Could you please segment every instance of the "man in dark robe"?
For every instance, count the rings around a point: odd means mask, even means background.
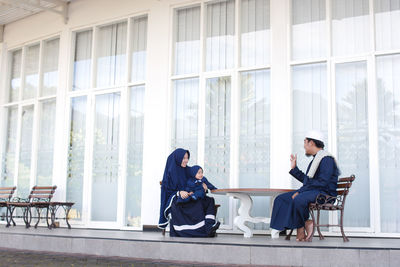
[[[308,220],[309,216],[308,204],[315,201],[317,196],[321,193],[336,196],[337,183],[339,172],[335,158],[330,153],[323,150],[324,146],[324,138],[321,132],[313,130],[308,133],[304,140],[304,147],[306,156],[312,156],[313,158],[308,167],[305,175],[297,166],[297,155],[291,155],[291,169],[289,173],[303,184],[301,188],[295,191],[282,194],[277,197],[274,202],[270,225],[272,238],[279,238],[279,232],[288,229],[297,229],[297,241],[311,241],[313,225],[311,220]]]

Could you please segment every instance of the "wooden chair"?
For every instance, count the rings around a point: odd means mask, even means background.
[[[319,194],[316,198],[315,202],[309,204],[309,211],[311,215],[313,223],[313,231],[311,237],[312,238],[315,232],[316,227],[318,232],[320,240],[325,239],[320,230],[320,227],[338,226],[341,230],[342,235],[344,242],[348,242],[349,240],[345,235],[343,228],[343,222],[345,202],[346,198],[348,194],[353,181],[355,180],[355,176],[351,175],[350,177],[346,177],[338,179],[337,188],[337,196],[332,196],[325,194]],[[333,211],[340,211],[340,219],[339,224],[335,225],[325,224],[320,224],[320,210]],[[293,230],[292,228],[287,235],[285,239],[290,240]],[[317,213],[317,220],[315,220],[314,211],[318,212]]]
[[[320,230],[320,227],[338,226],[340,228],[344,243],[350,241],[346,236],[343,229],[343,221],[345,204],[346,198],[349,192],[350,187],[355,179],[355,175],[351,175],[350,177],[340,178],[338,181],[337,196],[332,196],[324,194],[318,195],[315,203],[309,203],[309,210],[312,217],[314,227],[313,228],[312,236],[313,236],[316,228],[317,228],[320,240],[325,239]],[[340,217],[339,224],[334,225],[326,224],[320,224],[320,210],[333,211],[340,211]],[[314,211],[317,211],[317,220],[315,221]]]

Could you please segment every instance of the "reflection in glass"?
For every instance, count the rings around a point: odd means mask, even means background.
[[[293,66],[292,69],[292,83],[293,105],[293,150],[292,152],[298,155],[297,163],[300,169],[304,171],[307,169],[310,159],[304,156],[304,138],[307,132],[313,129],[321,131],[327,139],[328,129],[328,112],[326,71],[327,67],[325,63],[319,63],[317,64],[312,64]],[[302,184],[293,178],[292,181],[294,188],[299,188]]]
[[[200,6],[195,6],[197,7],[193,7],[182,9],[177,10],[175,14],[176,19],[175,30],[176,37],[175,44],[175,74],[199,73],[200,63]]]
[[[14,185],[14,178],[15,174],[14,170],[15,168],[16,140],[17,136],[18,108],[15,106],[6,108],[7,116],[7,123],[6,132],[5,147],[3,153],[2,171],[0,185],[2,187],[8,187]]]
[[[146,60],[147,54],[146,50],[147,46],[147,16],[141,16],[143,17],[134,18],[132,22],[132,38],[131,42],[133,47],[131,57],[132,62],[131,77],[132,82],[144,81],[146,76]]]
[[[34,107],[32,106],[28,106],[23,108],[22,112],[21,129],[20,154],[19,156],[18,179],[17,188],[18,196],[21,197],[26,198],[30,191],[30,178],[32,150],[33,119]]]
[[[379,50],[400,49],[400,35],[398,29],[399,24],[400,26],[400,0],[374,0],[375,25],[376,35],[376,49]]]
[[[351,227],[370,227],[370,197],[369,174],[369,146],[368,123],[368,116],[367,73],[367,65],[365,61],[336,64],[336,98],[337,120],[337,156],[339,167],[343,176],[349,176],[354,173],[358,178],[351,188],[351,192],[346,201],[346,215],[344,218],[344,225]]]
[[[128,132],[129,136],[128,141],[128,155],[127,166],[126,189],[126,209],[125,213],[126,226],[130,226],[141,227],[141,209],[143,160],[143,142],[144,120],[144,104],[145,86],[136,86],[130,88],[130,101],[129,124]]]
[[[127,22],[123,22],[121,23],[105,26],[99,28],[98,37],[96,44],[97,48],[96,57],[97,55],[97,87],[101,87],[121,84],[121,83],[125,82],[126,72],[126,56],[127,34]]]
[[[92,29],[87,31],[81,32],[76,33],[74,63],[74,69],[73,86],[72,90],[74,91],[87,89],[90,87],[91,75],[91,68],[92,46]]]
[[[37,170],[36,181],[37,185],[52,185],[53,160],[54,140],[55,129],[56,107],[56,103],[55,99],[48,101],[42,103],[42,109],[40,121],[40,132],[38,148],[37,163]]]
[[[270,88],[270,74],[269,70],[255,71],[245,72],[241,74],[241,95],[240,128],[239,151],[239,188],[270,188]],[[260,216],[269,218],[270,212],[269,198],[265,197],[253,198],[253,203],[252,216],[256,217]],[[260,229],[268,229],[266,224],[260,223],[256,225],[253,224],[253,228]]]
[[[119,123],[120,93],[113,93],[96,96],[94,138],[93,157],[91,214],[91,221],[116,221],[117,210],[117,206],[119,159]]]
[[[38,89],[39,83],[39,52],[40,48],[39,44],[33,46],[27,47],[26,51],[25,60],[25,83],[23,93],[23,99],[29,99],[35,97]]]
[[[369,0],[332,0],[332,42],[333,55],[345,55],[360,54],[370,50],[369,11]]]
[[[207,4],[206,43],[206,71],[217,70],[221,70],[231,68],[234,66],[234,46],[235,24],[235,0],[221,0],[223,1],[212,2]]]
[[[85,96],[81,97],[75,97],[71,99],[70,127],[70,131],[68,153],[68,161],[66,195],[66,200],[75,203],[69,214],[71,219],[78,220],[82,220],[82,208],[83,188],[84,170],[85,148],[86,126],[86,107],[87,101]]]
[[[318,58],[327,56],[327,37],[325,0],[292,0],[292,46],[291,44],[292,52],[292,59],[296,60],[301,59],[307,59]]]
[[[53,39],[55,40],[45,41],[43,45],[44,56],[43,57],[43,83],[41,91],[41,95],[43,96],[56,94],[57,89],[58,85],[58,69],[59,47],[59,39]]]
[[[204,174],[210,181],[214,185],[218,188],[228,188],[230,183],[230,142],[231,96],[231,84],[230,77],[221,77],[207,80],[206,90],[205,139]],[[228,198],[221,196],[215,196],[216,202],[221,205],[217,215],[222,224],[228,224],[229,212],[229,205]]]
[[[242,0],[241,5],[241,66],[256,66],[269,64],[270,60],[270,0]]]
[[[21,85],[21,67],[22,53],[22,49],[15,51],[12,52],[11,56],[11,60],[10,81],[9,102],[13,102],[18,100],[20,87]]]
[[[391,55],[385,56],[377,57],[377,73],[378,117],[379,159],[380,183],[380,212],[381,232],[400,233],[400,210],[394,207],[395,203],[400,203],[400,196],[399,192],[400,186],[399,174],[400,170],[400,163],[398,159],[400,154],[400,75],[400,55]]]
[[[198,115],[199,81],[198,77],[193,79],[187,79],[174,81],[174,89],[173,124],[172,140],[171,144],[172,146],[171,150],[178,148],[184,148],[189,150],[191,154],[190,157],[190,162],[194,165],[197,161],[197,154],[198,124]]]

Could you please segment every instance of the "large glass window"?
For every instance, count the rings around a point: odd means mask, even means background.
[[[175,43],[175,74],[199,73],[200,64],[200,6],[185,8],[176,10],[175,19],[176,17],[175,32],[176,36]]]
[[[400,181],[398,176],[400,169],[400,164],[397,157],[400,153],[400,75],[400,54],[377,57],[377,83],[378,105],[378,119],[379,161],[380,185],[380,210],[381,232],[387,232],[396,233],[400,232],[400,213],[399,209],[393,207],[394,203],[400,203],[400,196],[399,192],[400,186]]]
[[[6,132],[2,154],[2,179],[1,184],[9,186],[17,185],[17,196],[26,198],[30,191],[30,187],[35,184],[44,185],[52,185],[53,179],[53,165],[55,134],[56,102],[56,95],[58,87],[58,73],[59,37],[54,37],[49,39],[36,42],[9,52],[9,65],[10,69],[8,78],[10,82],[7,87],[8,99],[2,108],[5,113],[6,122],[4,131]]]
[[[127,36],[127,22],[122,22],[120,23],[99,27],[98,34],[98,39],[96,43],[97,49],[97,87],[103,87],[125,83],[126,75],[126,58]]]
[[[327,137],[328,135],[328,102],[326,64],[324,63],[319,63],[315,64],[310,64],[294,66],[292,68],[292,84],[293,106],[293,153],[298,154],[298,165],[301,170],[305,171],[310,161],[310,159],[304,156],[304,143],[303,141],[306,133],[312,129],[319,130]],[[293,185],[297,187],[302,186],[296,179],[292,179]]]
[[[400,0],[374,0],[374,11],[375,15],[376,47],[377,50],[381,50],[400,49],[400,35],[398,31],[398,25],[400,25]]]
[[[14,107],[5,108],[7,113],[7,124],[6,131],[5,148],[2,157],[3,160],[2,165],[2,172],[0,184],[2,187],[6,186],[10,186],[14,185],[15,173],[16,149],[17,135],[18,109],[15,105]]]
[[[67,197],[70,201],[78,202],[73,211],[73,217],[86,223],[97,223],[118,226],[141,227],[141,214],[143,147],[144,103],[146,71],[147,21],[146,14],[126,19],[126,20],[99,26],[75,33],[74,72],[73,83],[69,97],[71,101],[70,135],[68,160]],[[88,210],[88,214],[81,214]]]
[[[82,219],[82,201],[83,191],[84,169],[85,149],[86,127],[86,107],[87,101],[86,97],[76,97],[71,99],[70,124],[70,128],[68,154],[67,174],[66,197],[67,201],[75,202],[75,203],[70,212],[70,218],[73,219],[78,220]]]
[[[174,81],[174,115],[173,113],[174,122],[172,138],[172,147],[174,148],[183,147],[191,152],[191,162],[195,163],[197,161],[198,125],[198,121],[199,81],[196,77],[192,79],[187,79]]]
[[[328,35],[327,33],[326,10],[326,0],[292,0],[292,59],[296,60],[301,59],[308,59],[326,57],[327,55],[327,39]]]
[[[224,0],[222,1],[215,1],[207,4],[206,33],[206,71],[229,69],[234,67],[234,46],[235,24],[235,0]]]
[[[210,178],[213,184],[221,188],[225,188],[229,187],[230,163],[231,119],[231,81],[229,77],[223,77],[219,78],[207,79],[206,92],[206,103],[205,126],[205,146],[204,175]],[[227,197],[216,196],[216,201],[221,204],[221,209],[218,210],[218,218],[224,223],[228,223],[229,213],[229,206]]]
[[[143,146],[144,114],[144,96],[145,90],[144,86],[135,86],[130,88],[130,104],[128,137],[128,159],[126,185],[126,209],[125,214],[126,222],[126,226],[133,226],[140,227],[141,223],[141,208],[142,184]]]
[[[241,65],[246,67],[253,66],[264,66],[270,63],[270,19],[269,21],[270,13],[270,0],[242,0],[241,3]]]
[[[368,118],[367,69],[367,65],[365,61],[353,62],[337,64],[335,81],[336,85],[336,94],[337,124],[336,128],[337,134],[337,156],[340,163],[340,169],[343,175],[348,176],[354,173],[357,178],[346,201],[346,215],[344,218],[346,226],[361,227],[370,227],[370,205],[369,166],[369,147]]]
[[[39,185],[50,185],[52,182],[53,165],[54,143],[55,126],[56,110],[56,102],[54,98],[50,100],[41,103],[40,131],[38,147],[37,158],[37,179],[36,183]]]
[[[120,93],[113,93],[96,96],[95,112],[94,143],[92,184],[91,217],[92,221],[115,221],[117,217],[117,204],[119,169],[119,134],[120,112]]]
[[[360,54],[371,51],[369,23],[369,0],[332,0],[332,47],[333,55],[338,56]]]

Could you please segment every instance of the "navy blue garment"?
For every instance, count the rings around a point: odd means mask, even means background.
[[[159,222],[158,226],[161,228],[165,228],[168,224],[168,218],[173,198],[177,195],[180,190],[184,190],[186,186],[187,181],[186,168],[181,167],[182,160],[187,152],[190,159],[190,151],[180,148],[179,148],[174,151],[168,156],[166,164],[162,181],[161,190],[161,198]]]
[[[214,185],[209,182],[207,178],[203,176],[202,179],[198,179],[197,180],[196,175],[199,169],[203,169],[200,166],[197,165],[190,167],[188,167],[189,180],[188,178],[187,185],[185,191],[189,192],[193,192],[193,193],[189,198],[183,199],[179,196],[177,202],[178,203],[187,202],[191,200],[203,199],[206,195],[206,193],[203,187],[203,183],[205,183],[206,184],[208,189],[211,190],[217,189]]]
[[[270,227],[277,230],[294,229],[304,227],[305,223],[309,216],[308,204],[315,201],[318,194],[322,193],[336,196],[337,181],[339,174],[339,170],[333,158],[328,156],[322,159],[316,172],[315,173],[314,178],[310,178],[296,167],[292,169],[289,173],[298,180],[304,184],[299,190],[282,194],[275,199],[272,213]],[[299,193],[293,200],[291,196],[297,192]],[[307,173],[312,165],[312,160],[307,169]]]
[[[183,237],[209,237],[213,227],[216,223],[215,218],[215,212],[214,208],[215,204],[214,198],[208,197],[206,197],[197,201],[192,201],[184,203],[176,204],[176,198],[174,198],[171,209],[172,218],[170,224],[170,236]]]

